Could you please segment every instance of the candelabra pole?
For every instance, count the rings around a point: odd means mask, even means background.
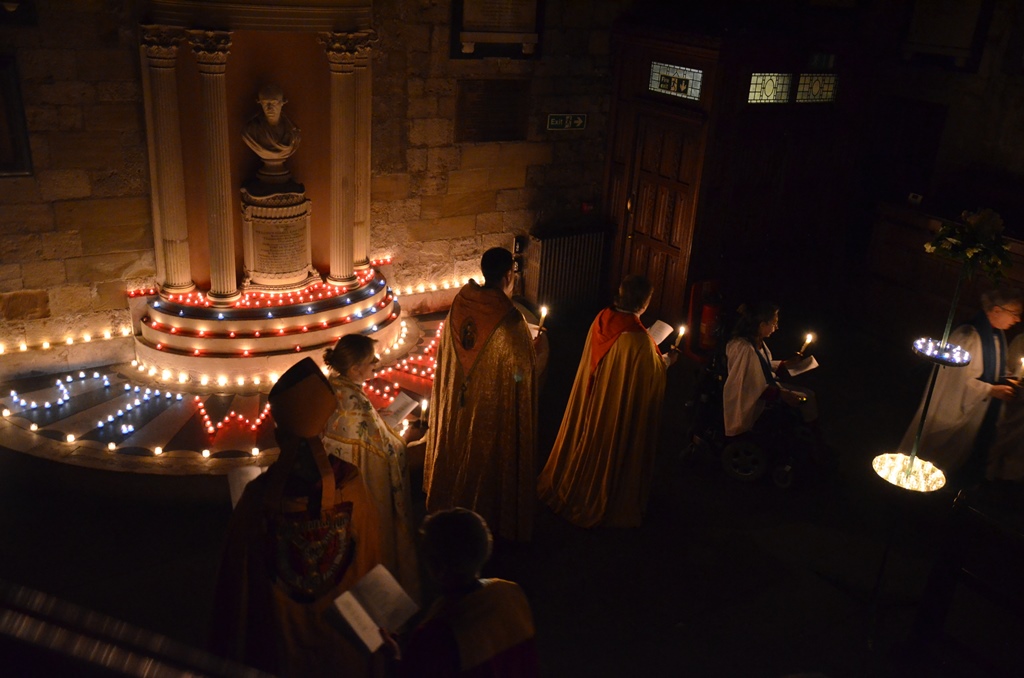
[[[922,409],[911,454],[905,472],[909,477],[918,453],[926,418],[937,379],[938,370],[940,366],[935,364],[932,370],[928,388]]]

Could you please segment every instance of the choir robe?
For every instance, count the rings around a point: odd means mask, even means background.
[[[533,491],[536,475],[536,358],[532,338],[525,319],[501,290],[484,288],[472,280],[456,296],[445,322],[438,346],[424,462],[424,488],[428,513],[459,506],[480,513],[495,534],[509,540],[526,541],[531,535],[536,499]]]
[[[410,596],[418,601],[420,593],[419,575],[414,537],[414,522],[404,439],[384,422],[359,385],[344,377],[334,376],[330,380],[337,398],[338,407],[329,420],[323,435],[323,441],[326,451],[352,464],[358,468],[377,513],[380,529],[381,562],[395,577]]]
[[[806,399],[798,409],[804,422],[814,421],[817,417],[817,403],[815,393],[809,389],[778,381],[775,374],[782,362],[774,360],[766,343],[762,342],[760,353],[748,339],[737,337],[730,340],[726,346],[727,376],[723,386],[723,414],[725,435],[729,437],[738,436],[753,429],[768,403],[764,395],[769,386],[777,386],[802,394]]]
[[[627,527],[640,525],[649,497],[664,393],[666,368],[657,346],[634,314],[607,309],[600,313],[591,326],[563,419],[551,453],[537,483],[538,496],[557,514],[580,527],[606,526]]]
[[[990,480],[1024,481],[1024,397],[1019,396],[1014,400],[1003,403],[1003,414],[997,425],[994,442],[990,451],[986,473],[986,477]],[[1019,375],[1024,369],[1021,364],[1021,360],[1024,356],[1024,334],[1018,334],[1009,344],[1007,366],[1009,371]]]
[[[957,345],[971,354],[972,360],[966,367],[939,367],[917,455],[933,463],[948,475],[955,473],[965,465],[979,443],[979,434],[983,433],[990,439],[980,441],[983,448],[979,453],[986,453],[1000,408],[1001,402],[990,395],[991,385],[1005,376],[1005,340],[1001,331],[992,329],[995,340],[985,349],[979,331],[972,325],[961,325],[950,334],[949,343]],[[913,448],[924,403],[923,399],[898,449],[909,456]],[[986,350],[992,353],[989,359],[994,363],[993,375],[984,375],[985,355]],[[984,427],[987,412],[991,422]]]
[[[512,582],[498,579],[484,579],[480,588],[460,598],[453,600],[442,598],[431,608],[426,620],[412,635],[399,665],[399,678],[534,678],[540,675],[532,615],[528,601],[519,586]]]

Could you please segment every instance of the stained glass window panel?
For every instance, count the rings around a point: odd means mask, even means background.
[[[796,102],[831,102],[835,100],[835,94],[837,79],[836,74],[800,74],[798,82],[796,97]]]
[[[787,103],[790,97],[791,75],[782,73],[752,73],[748,98],[748,103]]]
[[[650,75],[649,90],[695,101],[700,99],[702,71],[700,70],[656,62],[652,62]]]

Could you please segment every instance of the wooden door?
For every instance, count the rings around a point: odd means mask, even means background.
[[[621,248],[619,278],[629,273],[645,275],[654,285],[654,293],[648,312],[651,316],[673,323],[683,319],[698,186],[703,150],[704,121],[689,116],[651,111],[637,113],[635,132],[623,178],[628,178],[628,191],[619,226]]]

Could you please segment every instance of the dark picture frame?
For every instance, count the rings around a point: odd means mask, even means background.
[[[544,0],[452,0],[451,57],[457,59],[477,59],[491,57],[500,57],[516,59],[536,59],[540,52],[541,24]]]
[[[0,54],[0,177],[19,176],[30,176],[32,172],[30,145],[18,79],[17,68],[14,54]]]

